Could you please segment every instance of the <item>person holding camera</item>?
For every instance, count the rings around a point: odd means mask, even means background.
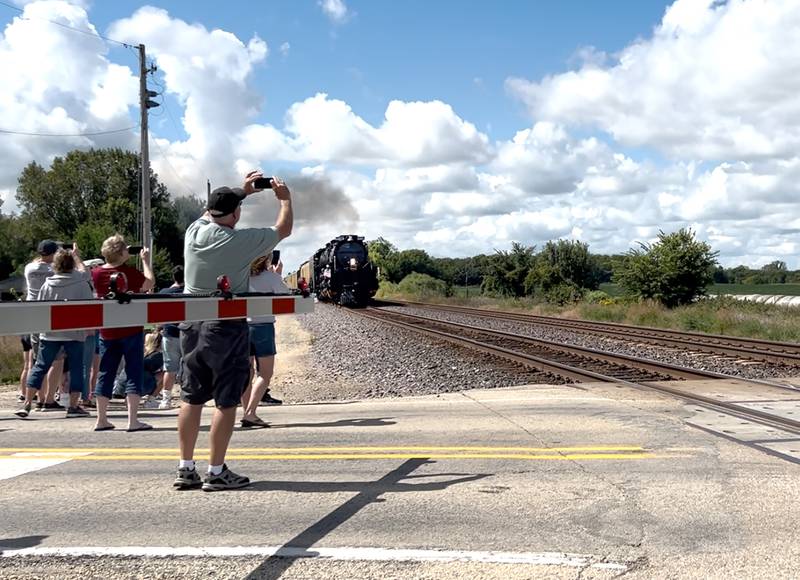
[[[178,428],[181,458],[173,486],[178,489],[190,489],[200,487],[206,492],[240,488],[249,485],[249,478],[233,473],[225,464],[225,457],[236,419],[236,411],[250,380],[249,357],[249,328],[246,318],[180,324],[183,356],[183,378]],[[186,294],[216,292],[218,276],[227,276],[233,293],[247,292],[249,288],[250,266],[253,260],[270,252],[278,242],[292,233],[293,215],[290,190],[279,178],[266,178],[259,172],[254,171],[247,174],[242,188],[219,187],[210,193],[205,214],[186,229],[184,250]],[[247,196],[270,187],[281,205],[274,227],[236,228],[241,216],[241,204]],[[209,468],[204,479],[199,476],[195,467],[194,453],[204,405],[213,398],[216,406],[211,426]]]
[[[143,390],[144,350],[144,330],[142,326],[121,328],[101,329],[99,346],[100,364],[95,393],[96,397],[97,419],[95,431],[108,431],[116,427],[108,421],[107,412],[120,362],[124,359],[127,378],[126,389],[126,398],[128,410],[128,433],[152,429],[151,425],[138,421],[138,409]],[[118,234],[104,240],[100,251],[106,261],[104,265],[91,271],[97,298],[105,296],[111,290],[111,279],[114,274],[124,275],[127,290],[135,293],[148,292],[154,287],[155,277],[148,261],[149,250],[146,248],[127,246],[123,237]],[[125,264],[131,256],[130,250],[138,250],[143,264],[143,272]]]
[[[244,394],[242,401],[244,409],[241,426],[245,428],[259,427],[263,428],[270,426],[257,415],[258,405],[263,402],[277,406],[283,402],[269,395],[269,386],[274,370],[274,360],[277,353],[275,337],[275,315],[266,315],[249,318],[251,367],[254,377]],[[291,290],[283,281],[281,275],[283,267],[277,250],[273,250],[272,254],[257,258],[251,265],[250,290],[256,292],[278,294],[291,294]]]

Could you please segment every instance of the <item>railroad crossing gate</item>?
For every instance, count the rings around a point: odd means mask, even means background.
[[[114,328],[155,324],[205,321],[210,320],[238,319],[255,316],[297,314],[314,312],[314,298],[296,295],[288,296],[254,296],[249,294],[243,297],[194,297],[190,295],[161,298],[154,295],[146,297],[136,297],[125,303],[114,300],[95,299],[64,302],[13,302],[0,304],[0,335],[10,335],[104,328]]]

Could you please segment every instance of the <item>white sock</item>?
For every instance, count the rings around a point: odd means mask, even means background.
[[[186,468],[195,469],[195,461],[193,460],[185,460],[181,459],[179,462],[179,468]]]
[[[209,465],[208,469],[208,473],[209,473],[213,475],[218,475],[222,472],[223,468],[223,465],[213,466],[215,465]]]

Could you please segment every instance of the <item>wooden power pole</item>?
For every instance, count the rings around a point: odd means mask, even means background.
[[[155,66],[147,67],[145,45],[141,43],[138,47],[139,52],[140,76],[140,132],[141,140],[140,149],[141,161],[142,229],[142,245],[151,251],[148,261],[152,268],[152,257],[151,205],[151,197],[148,128],[148,109],[159,106],[157,102],[151,100],[150,97],[155,97],[158,93],[147,89],[147,74],[156,70]]]

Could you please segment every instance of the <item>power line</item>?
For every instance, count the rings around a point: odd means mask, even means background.
[[[0,134],[21,135],[25,136],[48,137],[78,137],[95,136],[119,133],[125,132],[138,128],[139,124],[129,127],[106,131],[90,132],[70,134],[43,133],[33,132],[26,132],[10,130],[0,128]]]
[[[66,24],[45,18],[37,18],[21,17],[22,20],[32,21],[36,20],[45,21],[58,26],[77,32],[98,38],[121,45],[127,48],[135,49],[135,45],[116,40],[102,35],[98,33],[80,29]],[[4,6],[24,14],[24,10],[16,6],[0,1],[0,5]]]

